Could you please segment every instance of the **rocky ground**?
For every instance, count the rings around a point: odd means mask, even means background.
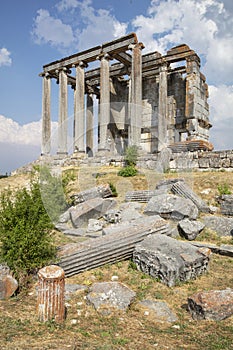
[[[136,263],[129,259],[82,272],[66,279],[66,300],[67,316],[63,325],[57,325],[53,321],[43,324],[37,321],[36,305],[37,295],[36,288],[37,280],[28,290],[8,300],[0,301],[1,314],[0,323],[1,327],[0,338],[1,349],[140,349],[233,349],[233,315],[220,321],[194,319],[187,306],[189,298],[203,291],[208,292],[214,290],[226,290],[233,287],[232,271],[233,257],[211,253],[208,272],[203,273],[195,279],[190,279],[183,283],[178,282],[169,286],[144,272],[136,270]],[[89,169],[66,169],[65,176],[71,179],[68,183],[66,191],[67,196],[98,185],[111,182],[116,188],[119,195],[116,199],[118,206],[124,205],[126,193],[130,191],[145,190],[154,190],[157,183],[169,178],[184,178],[189,187],[203,200],[210,206],[219,208],[219,204],[216,198],[219,194],[218,187],[226,184],[233,193],[232,174],[225,172],[170,174],[155,174],[151,172],[143,172],[135,177],[126,179],[117,177],[117,169],[113,168]],[[120,309],[110,313],[104,313],[97,310],[93,301],[93,294],[97,294],[98,283],[105,283],[106,287],[114,283],[118,283],[130,290],[129,295],[132,299],[124,310]],[[220,235],[211,228],[204,228],[198,235],[198,241],[218,246],[222,244],[232,245],[232,235]],[[20,175],[20,180],[17,176],[0,180],[0,189],[10,186],[14,189],[19,186],[28,185],[30,180],[28,176]],[[76,244],[85,238],[75,235],[65,235],[60,232],[55,232],[56,244],[63,245],[68,243]],[[143,213],[148,203],[143,203],[140,208],[139,214]],[[177,237],[180,242],[188,242],[185,238]],[[206,213],[201,213],[199,219],[201,222]],[[127,295],[126,291],[122,293]]]

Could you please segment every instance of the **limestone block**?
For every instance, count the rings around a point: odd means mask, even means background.
[[[178,196],[167,194],[164,194],[151,198],[144,210],[144,214],[149,215],[159,215],[165,219],[180,220],[187,218],[193,219],[195,220],[198,216],[198,210],[196,206],[190,199],[182,198]]]
[[[229,288],[224,290],[213,290],[205,292],[199,292],[188,298],[188,306],[189,310],[192,315],[193,319],[198,320],[202,320],[202,319],[218,321],[225,319],[233,315],[233,290]]]
[[[156,322],[163,323],[172,323],[177,321],[177,317],[176,316],[170,309],[168,305],[164,301],[150,300],[143,300],[138,304],[139,310],[140,308],[143,312],[144,310],[144,315],[147,315],[147,318]]]
[[[220,216],[214,215],[204,216],[203,219],[204,224],[209,228],[216,232],[220,237],[223,236],[233,236],[233,218],[222,217]]]
[[[178,229],[181,236],[184,237],[189,240],[195,240],[198,235],[203,230],[205,226],[202,222],[198,221],[191,220],[187,219],[184,219],[178,223]]]
[[[136,293],[123,284],[118,282],[103,282],[101,283],[96,283],[91,286],[90,291],[87,296],[87,301],[94,306],[96,310],[102,314],[107,315],[111,313],[115,309],[122,310],[126,310],[134,299],[136,297]]]
[[[16,291],[18,288],[18,283],[16,279],[9,274],[9,269],[7,269],[5,270],[3,266],[1,266],[0,271],[0,300],[7,299],[11,297]]]
[[[138,269],[161,281],[163,283],[170,287],[182,282],[196,278],[208,269],[209,255],[190,244],[191,243],[179,241],[165,235],[158,234],[154,234],[149,236],[144,240],[136,245],[133,254],[133,260],[136,264]]]
[[[220,204],[220,206],[221,214],[231,216],[233,216],[233,195],[221,195],[220,197],[219,195],[218,201]]]

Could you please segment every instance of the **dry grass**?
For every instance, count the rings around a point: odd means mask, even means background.
[[[26,350],[33,349],[40,350],[53,349],[61,350],[65,349],[116,350],[144,350],[160,349],[179,350],[183,349],[194,350],[203,349],[212,350],[233,349],[233,316],[220,322],[208,321],[194,321],[186,308],[187,298],[194,293],[204,290],[233,288],[233,279],[232,275],[233,259],[212,254],[209,272],[196,280],[174,287],[170,288],[135,270],[130,262],[126,261],[85,272],[66,279],[66,283],[74,283],[90,285],[98,281],[111,281],[111,277],[116,274],[120,281],[136,292],[136,299],[128,311],[105,316],[99,315],[85,300],[85,292],[79,292],[73,295],[67,302],[67,317],[63,325],[57,325],[53,322],[42,324],[37,321],[36,312],[36,281],[32,284],[30,289],[9,300],[0,301],[0,350]],[[158,174],[148,171],[141,174],[134,178],[126,179],[117,177],[118,168],[110,167],[108,168],[93,169],[87,168],[82,170],[76,169],[75,178],[70,185],[70,193],[83,189],[102,183],[110,182],[114,184],[120,194],[118,200],[122,203],[126,189],[150,189],[154,188],[158,180],[169,177],[185,177],[195,191],[211,204],[215,204],[215,197],[218,193],[217,185],[227,183],[233,193],[232,174],[227,172],[172,174]],[[156,299],[165,301],[178,317],[178,321],[174,324],[156,323],[139,308],[138,302],[143,299]],[[64,244],[68,240],[60,233],[55,236],[58,244]],[[214,233],[205,233],[204,240],[214,240]],[[3,187],[1,178],[0,188],[7,186],[5,180]],[[12,180],[19,185],[18,180],[9,178],[8,181]],[[99,176],[95,177],[91,174],[99,172]],[[209,189],[207,194],[202,194],[205,189]],[[21,177],[20,184],[24,182]],[[26,184],[28,179],[24,178]]]

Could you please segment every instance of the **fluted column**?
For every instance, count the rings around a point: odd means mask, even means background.
[[[110,85],[109,64],[109,60],[110,58],[108,54],[104,54],[99,58],[101,62],[100,73],[100,111],[99,118],[100,116],[99,123],[99,141],[98,150],[101,151],[109,150],[108,139],[108,126],[110,122]]]
[[[130,93],[131,97],[130,114],[130,120],[129,141],[129,145],[135,145],[140,148],[141,136],[141,132],[142,122],[141,118],[142,112],[142,60],[141,51],[144,47],[142,43],[139,43],[134,45],[130,45],[129,47],[132,51],[132,61],[131,76],[130,89],[131,89]]]
[[[67,75],[66,68],[64,68],[59,71],[59,110],[58,131],[58,154],[67,154],[67,143],[68,123],[67,115],[68,101],[67,80]]]
[[[75,96],[74,111],[74,148],[75,152],[84,153],[85,153],[85,73],[84,68],[88,66],[84,62],[80,62],[76,67],[76,90],[74,96]]]
[[[43,77],[43,87],[42,108],[42,141],[41,154],[44,155],[49,155],[51,150],[51,119],[50,115],[51,111],[50,112],[51,106],[51,79],[48,73],[46,73]]]
[[[86,144],[87,152],[89,156],[93,156],[93,150],[94,142],[93,140],[94,135],[93,131],[94,125],[93,117],[94,119],[93,110],[93,95],[91,94],[87,94],[87,99],[86,118]]]
[[[158,117],[158,151],[161,151],[165,146],[166,148],[168,140],[167,133],[167,129],[168,125],[167,118],[167,64],[165,63],[160,67],[159,80],[159,96]]]

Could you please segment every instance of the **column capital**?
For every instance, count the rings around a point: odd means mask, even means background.
[[[84,61],[80,61],[77,63],[72,65],[72,68],[77,68],[78,67],[83,68],[83,69],[88,67],[88,64]]]
[[[62,67],[60,68],[55,70],[55,73],[58,74],[61,72],[64,72],[66,74],[70,74],[71,72],[71,70],[66,67]]]
[[[106,53],[102,52],[101,54],[96,57],[96,59],[101,61],[103,59],[109,60],[109,61],[113,59],[108,53]]]
[[[134,44],[130,44],[128,47],[129,50],[133,50],[138,48],[139,49],[141,50],[145,48],[144,44],[141,42]]]

